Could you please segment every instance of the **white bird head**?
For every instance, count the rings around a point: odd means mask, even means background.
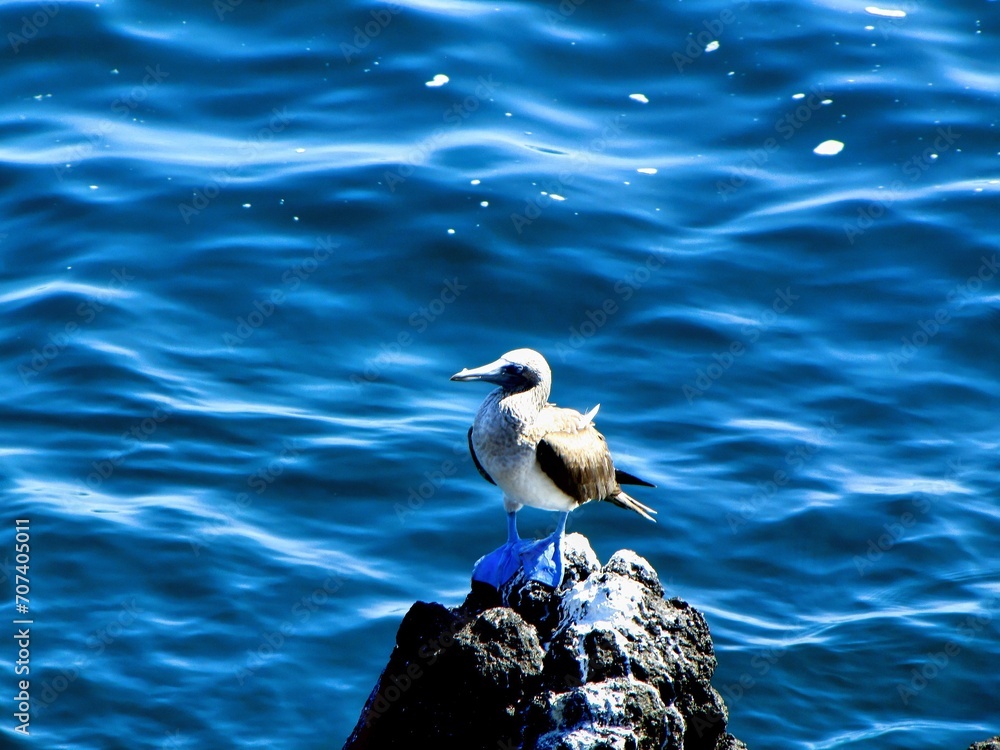
[[[495,361],[477,368],[462,370],[451,377],[451,381],[484,381],[494,383],[510,393],[529,390],[541,385],[547,393],[551,385],[551,371],[544,357],[535,350],[523,348],[510,351]]]

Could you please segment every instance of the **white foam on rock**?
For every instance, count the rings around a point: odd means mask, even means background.
[[[547,750],[558,747],[570,750],[588,750],[602,743],[624,750],[631,738],[633,747],[636,739],[634,731],[627,728],[615,726],[626,714],[626,695],[620,690],[608,690],[603,683],[582,685],[573,695],[584,697],[588,710],[589,721],[578,724],[567,733],[563,723],[563,709],[569,694],[563,694],[553,707],[552,717],[559,728],[539,738],[537,746],[538,750]]]
[[[634,732],[626,730],[606,730],[600,733],[590,729],[578,728],[568,733],[558,729],[540,738],[536,746],[537,750],[592,750],[595,746],[615,748],[613,750],[624,750],[635,745],[635,739]]]
[[[646,641],[659,641],[661,648],[672,653],[676,659],[687,662],[676,636],[663,633],[653,634],[643,625],[647,614],[642,604],[647,596],[656,596],[641,583],[623,575],[595,573],[566,592],[561,603],[562,616],[555,633],[564,632],[572,634],[578,661],[585,676],[589,670],[589,661],[584,644],[585,637],[596,629],[611,634],[622,653],[629,653],[631,644]],[[631,550],[623,549],[613,555],[611,560],[617,559],[629,566],[646,572],[648,576],[656,577],[655,571],[647,560]],[[631,679],[631,664],[626,662],[626,671]]]
[[[634,551],[629,549],[621,549],[612,556],[612,560],[617,558],[622,560],[634,567],[646,570],[651,578],[656,578],[657,574],[651,564],[643,557],[639,555]]]
[[[588,570],[599,570],[601,567],[601,563],[586,537],[579,533],[573,532],[565,536],[563,541],[564,549],[564,556],[567,560],[572,556],[579,556],[584,558],[585,566]]]
[[[635,746],[637,739],[634,728],[619,724],[628,714],[626,707],[627,695],[620,687],[620,680],[611,680],[604,683],[589,683],[572,692],[573,698],[582,697],[588,709],[584,714],[585,718],[572,727],[564,726],[564,709],[571,693],[559,695],[552,707],[552,717],[557,728],[539,738],[535,747],[539,750],[553,750],[557,748],[569,750],[587,750],[603,744],[621,750]],[[682,737],[686,731],[686,721],[676,705],[671,704],[665,707],[672,724],[678,729]],[[574,701],[574,712],[580,708]]]
[[[654,632],[646,627],[650,616],[647,599],[657,599],[658,595],[628,575],[606,571],[610,568],[627,571],[641,579],[658,580],[657,573],[646,559],[629,549],[618,550],[604,568],[586,539],[577,534],[570,534],[564,539],[566,555],[585,558],[588,569],[595,571],[586,580],[580,581],[565,593],[560,604],[561,616],[555,635],[568,635],[584,677],[589,673],[589,660],[584,645],[585,637],[594,630],[612,635],[623,655],[635,654],[637,649],[645,652],[649,645],[660,654],[659,659],[687,661],[676,635],[661,630],[658,623]],[[601,745],[621,750],[634,746],[637,739],[634,728],[621,725],[627,714],[628,684],[637,682],[631,671],[631,660],[626,656],[626,675],[596,683],[586,683],[563,694],[551,694],[551,716],[556,728],[539,738],[535,747],[539,750],[586,750]],[[686,722],[677,706],[672,702],[665,706],[669,724],[684,735]],[[582,719],[570,727],[564,712],[569,705],[573,705],[575,714],[579,709],[578,700],[582,697],[587,707]],[[673,610],[674,619],[680,619],[681,615]],[[671,609],[661,614],[669,618]]]
[[[609,576],[607,583],[597,581],[598,576],[592,576],[585,581],[579,583],[565,595],[562,604],[564,612],[563,623],[572,623],[572,627],[583,636],[594,629],[611,630],[618,630],[641,637],[645,634],[645,630],[632,613],[636,607],[623,607],[623,602],[630,602],[634,605],[641,601],[646,594],[646,589],[636,581],[619,576]]]

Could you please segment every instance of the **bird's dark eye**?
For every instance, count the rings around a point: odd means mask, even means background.
[[[513,364],[508,364],[503,367],[503,371],[505,375],[516,376],[521,374],[523,369],[521,365]]]

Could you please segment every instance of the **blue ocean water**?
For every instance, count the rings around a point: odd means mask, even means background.
[[[715,682],[731,709],[730,729],[753,748],[957,748],[1000,731],[1000,605],[997,400],[1000,395],[1000,133],[1000,5],[984,0],[932,3],[623,0],[335,2],[229,0],[118,2],[2,2],[0,261],[3,502],[0,587],[11,624],[0,627],[3,745],[51,748],[340,748],[388,656],[399,621],[414,600],[461,602],[473,562],[505,536],[500,497],[468,460],[464,436],[486,388],[448,382],[450,374],[525,345],[546,353],[554,372],[553,401],[580,409],[602,403],[598,421],[620,465],[658,484],[636,496],[660,510],[658,526],[608,505],[573,513],[568,530],[586,534],[602,559],[627,546],[655,565],[669,591],[706,612],[719,655]],[[16,647],[16,518],[30,522],[30,737],[15,733]],[[526,508],[521,533],[544,534],[554,516]]]

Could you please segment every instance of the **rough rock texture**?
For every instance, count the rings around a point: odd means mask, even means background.
[[[1000,735],[995,736],[995,737],[982,741],[971,744],[968,750],[1000,750]]]
[[[438,750],[746,750],[745,745],[726,733],[727,709],[710,682],[716,661],[705,617],[680,599],[667,599],[654,569],[642,558],[627,549],[616,553],[603,568],[584,537],[573,533],[566,537],[566,577],[558,593],[536,583],[514,580],[500,593],[476,583],[463,605],[451,611],[439,604],[416,603],[402,620],[391,657],[368,700],[344,750],[387,750],[429,744]]]

